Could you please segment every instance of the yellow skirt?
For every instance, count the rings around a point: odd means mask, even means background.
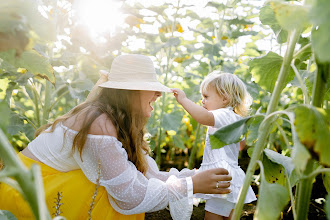
[[[61,192],[62,198],[59,203],[63,203],[59,209],[62,213],[59,215],[66,217],[67,220],[74,220],[89,219],[89,214],[90,206],[96,187],[96,185],[88,180],[81,170],[76,170],[64,173],[56,170],[42,163],[33,160],[20,153],[17,155],[28,168],[33,164],[39,164],[41,168],[46,199],[47,206],[52,217],[55,217],[55,203],[57,198],[57,194]],[[29,206],[20,194],[13,188],[3,183],[0,183],[0,210],[7,210],[12,213],[20,220],[34,219],[34,218]],[[100,186],[97,191],[97,195],[94,201],[94,205],[91,214],[92,219],[97,220],[111,219],[120,220],[140,220],[144,219],[144,213],[133,215],[124,215],[119,213],[113,209],[108,200],[108,195],[104,187]]]

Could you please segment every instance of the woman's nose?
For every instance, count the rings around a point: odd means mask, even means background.
[[[156,91],[155,96],[157,98],[162,96],[162,93],[158,91]]]

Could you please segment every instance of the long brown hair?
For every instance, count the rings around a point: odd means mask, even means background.
[[[145,126],[147,122],[147,118],[143,116],[141,111],[133,110],[133,99],[138,100],[136,103],[140,103],[139,100],[139,91],[133,90],[127,90],[106,88],[102,88],[100,95],[96,100],[89,102],[82,103],[74,108],[66,114],[58,118],[52,123],[43,126],[38,129],[35,134],[35,138],[37,136],[46,129],[51,126],[50,132],[53,132],[57,124],[64,121],[69,118],[75,116],[80,112],[88,108],[87,113],[80,130],[79,130],[74,139],[72,148],[73,152],[77,149],[81,155],[85,144],[90,127],[94,120],[102,114],[106,114],[107,116],[112,122],[116,129],[118,139],[122,144],[128,154],[128,158],[137,168],[141,172],[145,174],[147,170],[148,166],[145,156],[149,151],[149,147],[147,143],[144,139],[144,135],[146,131]]]

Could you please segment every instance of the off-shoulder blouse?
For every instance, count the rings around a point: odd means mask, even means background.
[[[59,123],[53,132],[49,133],[46,132],[42,133],[28,145],[28,149],[43,163],[53,168],[62,172],[67,172],[74,170],[81,169],[85,175],[91,182],[96,183],[98,176],[98,168],[100,163],[101,174],[100,185],[104,186],[108,193],[109,202],[114,209],[120,213],[128,215],[155,211],[163,209],[169,206],[170,212],[173,219],[190,219],[193,207],[193,186],[191,176],[195,174],[195,170],[184,169],[180,172],[173,168],[168,172],[159,171],[156,163],[148,154],[146,157],[149,166],[145,175],[138,171],[135,165],[129,161],[126,150],[122,147],[122,143],[112,136],[88,134],[86,142],[81,157],[78,151],[72,152],[72,144],[77,131],[70,129]]]

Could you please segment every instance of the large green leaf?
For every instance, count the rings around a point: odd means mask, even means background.
[[[292,109],[295,115],[294,124],[297,135],[301,144],[302,144],[310,151],[312,156],[316,157],[320,163],[325,165],[330,166],[330,150],[329,146],[330,140],[330,127],[326,112],[322,109],[311,106],[303,105],[298,105]]]
[[[288,175],[289,177],[294,169],[294,165],[291,158],[278,153],[274,151],[268,149],[264,149],[264,152],[267,157],[272,161],[283,166],[285,169]]]
[[[9,50],[5,52],[0,52],[0,58],[4,60],[6,62],[17,68],[24,68],[34,75],[37,76],[44,78],[48,80],[52,83],[54,84],[55,82],[54,70],[53,69],[49,62],[48,58],[44,57],[34,50],[30,50],[26,51],[23,52],[20,57],[16,57],[16,53],[15,50]]]
[[[251,123],[248,129],[248,131],[246,137],[246,144],[250,146],[252,146],[257,140],[257,139],[259,132],[258,133],[259,127],[260,125],[263,120],[263,117],[256,117]]]
[[[177,132],[178,131],[181,124],[182,116],[183,116],[181,112],[177,111],[176,112],[168,113],[169,114],[164,114],[163,121],[162,125],[164,130],[173,130]]]
[[[283,60],[283,58],[277,54],[273,52],[270,52],[266,55],[252,60],[248,62],[250,67],[249,69],[253,76],[257,84],[262,88],[270,92],[272,92],[274,88]],[[286,83],[285,85],[293,79],[295,75],[291,67],[288,74],[288,76],[286,79]]]
[[[243,137],[243,136],[247,131],[248,125],[247,121],[248,122],[252,117],[250,116],[223,127],[216,131],[214,134],[210,135],[210,141],[212,149],[217,149],[227,145],[230,144],[239,142]]]
[[[284,169],[282,165],[275,162],[271,160],[268,156],[269,155],[264,154],[264,156],[262,159],[262,163],[265,169],[264,171],[265,177],[266,180],[270,183],[275,183],[285,186],[286,183],[285,178],[285,173]],[[271,151],[270,149],[269,151]]]
[[[261,163],[260,162],[261,174],[261,183],[260,185],[258,201],[256,211],[254,216],[254,220],[255,219],[265,220],[263,219],[271,220],[275,220],[279,219],[280,215],[281,212],[286,205],[289,201],[289,194],[286,188],[283,186],[276,183],[268,183],[265,178],[264,169]]]
[[[18,133],[18,132],[23,130],[24,128],[24,120],[15,113],[11,113],[10,119],[10,123],[7,127],[7,132],[12,135],[14,135]]]
[[[281,27],[276,18],[273,10],[269,3],[268,2],[265,6],[260,9],[260,13],[259,18],[263,25],[269,25],[274,32],[277,37],[277,42],[280,43],[285,43],[287,40],[288,32]]]
[[[318,1],[313,1],[313,5],[309,15],[311,21],[313,25],[318,28],[312,31],[312,45],[316,56],[320,62],[330,62],[330,52],[329,54],[330,48],[329,40],[330,30],[329,16],[330,14],[330,1],[326,0],[316,0]]]
[[[303,28],[308,26],[309,25],[308,20],[308,8],[304,6],[285,3],[283,2],[272,1],[270,4],[274,12],[276,18],[279,23],[285,30],[290,31],[294,30],[295,29],[303,29]]]

